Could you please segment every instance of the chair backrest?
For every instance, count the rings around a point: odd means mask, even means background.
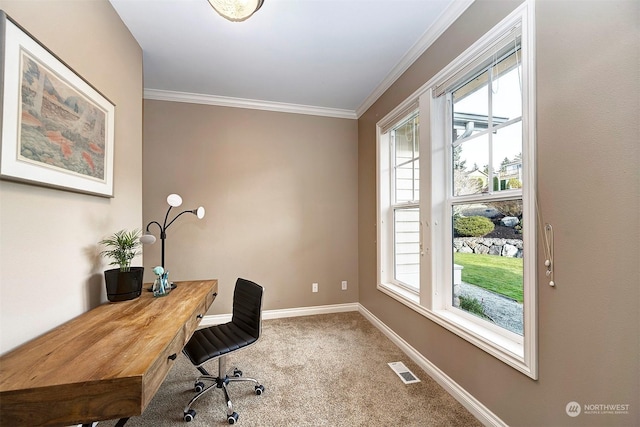
[[[261,327],[262,301],[263,293],[263,287],[247,279],[238,278],[236,282],[233,299],[233,306],[232,323],[236,325],[248,334],[256,338],[260,337]]]

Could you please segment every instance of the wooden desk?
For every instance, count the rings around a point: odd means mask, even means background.
[[[177,282],[178,287],[165,297],[154,298],[151,292],[143,291],[141,297],[128,301],[104,304],[19,347],[0,358],[0,426],[70,425],[140,415],[154,396],[175,360],[214,300],[217,289],[217,280]]]

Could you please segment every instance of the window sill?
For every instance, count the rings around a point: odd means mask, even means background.
[[[386,293],[404,303],[407,305],[416,306],[411,308],[420,308],[419,304],[420,300],[417,292],[411,291],[401,286],[391,283],[386,283],[378,285],[378,289],[385,293]]]
[[[513,340],[463,316],[457,314],[453,311],[443,309],[433,310],[421,305],[419,295],[394,284],[385,283],[377,285],[379,290],[441,326],[450,331],[500,360],[530,377],[536,379],[535,375],[525,359],[525,351],[523,343]]]

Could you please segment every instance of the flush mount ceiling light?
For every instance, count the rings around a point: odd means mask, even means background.
[[[211,5],[221,16],[230,21],[237,22],[244,21],[254,14],[263,4],[264,0],[208,0]]]

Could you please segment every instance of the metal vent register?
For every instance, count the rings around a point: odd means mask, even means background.
[[[397,374],[402,381],[406,384],[416,383],[421,381],[406,367],[403,362],[389,362],[388,364],[393,371]]]

